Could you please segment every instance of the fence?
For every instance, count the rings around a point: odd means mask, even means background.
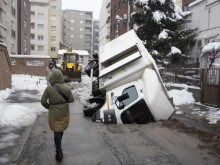
[[[189,86],[188,91],[192,92],[195,99],[195,100],[207,105],[215,106],[220,107],[220,69],[210,69],[190,68],[183,68],[179,69],[169,68],[167,69],[161,69],[159,70],[164,83],[170,83],[185,84]]]

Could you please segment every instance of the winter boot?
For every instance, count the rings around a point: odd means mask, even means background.
[[[56,151],[56,156],[55,157],[57,161],[62,161],[63,157],[63,154],[61,149],[60,151]]]

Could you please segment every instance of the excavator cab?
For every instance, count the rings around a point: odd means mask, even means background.
[[[79,55],[75,52],[70,49],[68,51],[63,54],[63,61],[61,65],[61,70],[63,74],[65,82],[66,81],[76,81],[81,82],[81,68],[79,64]]]

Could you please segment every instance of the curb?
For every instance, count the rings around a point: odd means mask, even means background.
[[[13,165],[11,164],[16,164],[16,162],[19,158],[23,150],[25,145],[28,140],[30,133],[34,124],[34,122],[32,125],[26,128],[25,129],[21,135],[17,143],[18,143],[18,144],[13,151],[10,157],[10,164]]]

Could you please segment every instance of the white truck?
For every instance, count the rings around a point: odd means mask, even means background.
[[[100,109],[98,109],[93,117],[93,121],[116,124],[127,123],[137,123],[139,124],[146,123],[163,119],[168,119],[174,110],[166,89],[163,83],[154,60],[148,52],[141,40],[137,36],[134,30],[132,30],[102,46],[99,51],[99,90],[106,92],[105,103]]]

